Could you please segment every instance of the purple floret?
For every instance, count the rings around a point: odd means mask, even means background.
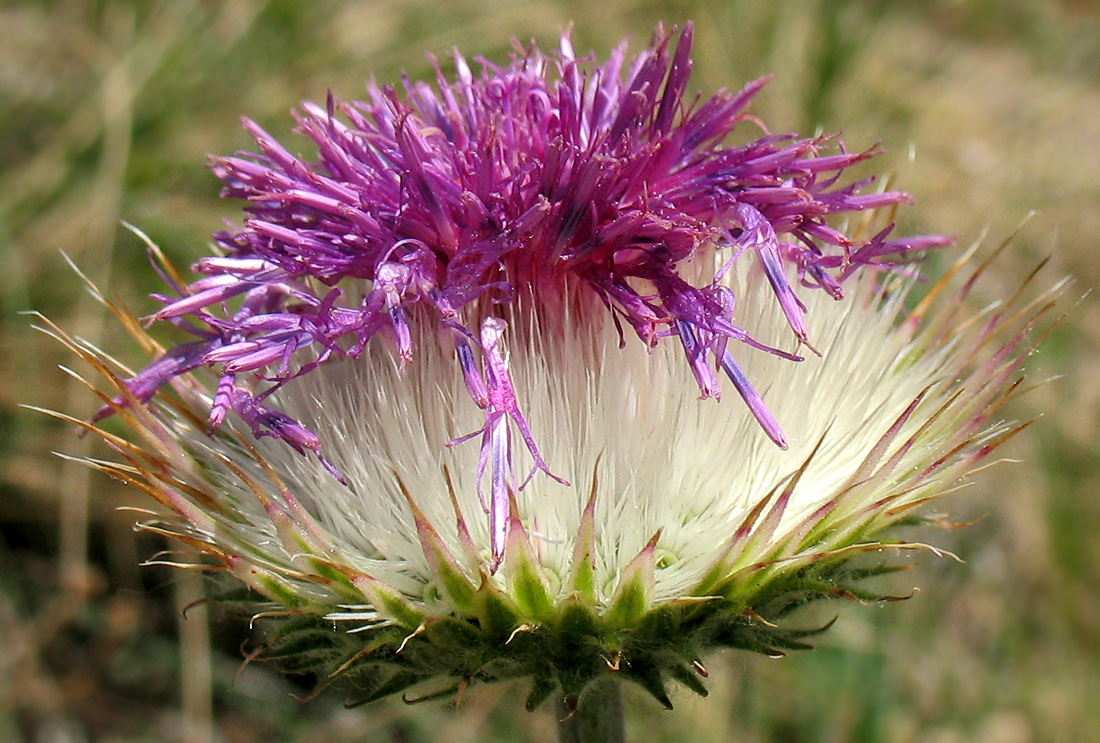
[[[428,322],[447,329],[469,392],[486,416],[479,473],[493,463],[493,510],[498,516],[505,465],[496,462],[510,418],[540,470],[550,471],[539,454],[506,374],[497,369],[500,328],[491,305],[529,297],[541,323],[577,292],[586,311],[604,313],[631,327],[646,345],[677,335],[704,397],[719,397],[721,369],[772,440],[785,447],[781,428],[736,362],[730,340],[794,359],[799,356],[761,345],[735,323],[733,293],[718,280],[697,287],[681,276],[681,265],[710,244],[727,259],[723,272],[747,253],[760,265],[798,346],[811,347],[796,286],[820,288],[839,300],[844,279],[860,266],[889,267],[909,260],[909,254],[946,244],[944,237],[888,238],[889,229],[865,241],[854,240],[826,221],[829,216],[909,202],[904,192],[858,193],[869,181],[839,184],[841,171],[878,153],[875,148],[850,154],[833,138],[769,134],[739,147],[724,144],[736,126],[752,119],[746,108],[767,80],[706,99],[684,97],[691,70],[692,27],[688,24],[670,49],[671,36],[658,27],[652,45],[628,63],[624,43],[601,66],[575,56],[567,33],[556,55],[520,48],[503,68],[481,59],[478,75],[456,52],[454,81],[438,70],[435,85],[405,80],[399,88],[368,85],[368,101],[348,103],[329,97],[326,108],[307,103],[294,113],[299,129],[317,145],[317,161],[297,158],[249,119],[242,122],[260,151],[212,159],[212,170],[224,184],[223,196],[246,200],[244,227],[214,235],[223,255],[203,259],[193,268],[202,275],[154,315],[198,335],[132,379],[134,395],[144,402],[160,385],[199,366],[213,367],[221,380],[209,419],[214,428],[231,409],[259,434],[279,437],[297,449],[318,452],[323,442],[290,418],[260,404],[276,388],[331,358],[359,356],[376,335],[389,338],[403,366],[416,359],[414,324]]]

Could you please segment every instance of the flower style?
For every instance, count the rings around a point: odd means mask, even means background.
[[[886,549],[918,549],[885,533],[950,489],[1020,427],[993,421],[994,410],[1015,393],[1034,307],[968,317],[940,282],[913,311],[904,308],[913,278],[890,269],[948,241],[937,236],[894,239],[865,220],[848,235],[826,218],[908,201],[902,192],[859,193],[867,181],[840,185],[841,172],[875,152],[848,153],[831,139],[770,135],[738,147],[727,143],[761,85],[686,103],[691,26],[673,48],[663,31],[629,66],[622,46],[600,67],[576,58],[566,35],[556,57],[521,49],[506,68],[484,62],[479,76],[456,54],[457,80],[405,84],[405,93],[370,86],[368,103],[307,105],[295,117],[319,149],[319,163],[305,163],[246,120],[262,154],[214,159],[227,195],[248,200],[245,227],[214,236],[223,253],[197,262],[202,278],[187,284],[149,244],[177,298],[167,298],[152,319],[173,323],[197,339],[164,351],[123,307],[107,304],[156,360],[136,374],[115,368],[101,353],[51,326],[51,331],[110,383],[99,418],[114,413],[129,427],[133,442],[85,421],[125,460],[89,464],[147,492],[165,509],[143,525],[200,550],[267,600],[256,610],[289,613],[261,651],[328,680],[350,675],[368,701],[443,678],[440,693],[461,691],[469,682],[532,677],[531,708],[559,689],[571,705],[590,683],[611,674],[636,681],[667,706],[670,679],[703,694],[701,656],[714,647],[739,647],[775,654],[804,645],[803,634],[777,622],[807,600],[831,596],[873,598],[858,579],[894,568],[876,558]],[[722,386],[723,372],[747,407],[714,404]],[[820,355],[797,364],[802,346]],[[642,342],[625,339],[624,321]]]

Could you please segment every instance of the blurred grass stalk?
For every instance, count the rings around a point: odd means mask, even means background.
[[[212,660],[209,627],[209,619],[202,568],[195,556],[185,555],[180,562],[190,562],[196,567],[177,570],[175,592],[180,648],[180,673],[182,712],[180,743],[214,743],[214,733],[212,689]]]
[[[118,220],[132,142],[134,90],[129,69],[132,59],[124,53],[105,73],[98,97],[101,108],[103,143],[90,203],[84,213],[87,223],[83,232],[84,242],[76,258],[84,266],[89,278],[98,285],[108,285],[115,241],[114,236]],[[89,518],[88,506],[91,476],[88,468],[70,459],[62,462],[59,483],[61,501],[59,531],[60,582],[69,599],[79,607],[93,590],[91,575],[87,565]],[[76,332],[96,346],[102,343],[106,325],[106,311],[88,294],[82,291],[76,305]],[[109,17],[108,34],[114,48],[129,49],[133,44],[135,20],[131,9],[119,8]],[[75,378],[66,381],[64,410],[79,411],[83,418],[91,413],[94,400]],[[89,437],[83,437],[74,445],[73,456],[83,458],[92,455],[92,443]]]
[[[117,4],[108,6],[104,24],[109,49],[122,50],[105,71],[97,96],[102,118],[102,146],[89,201],[82,214],[87,220],[76,258],[91,281],[100,286],[110,286],[110,277],[134,131],[134,105],[143,76],[137,66],[145,67],[145,78],[164,61],[159,58],[176,44],[144,39],[143,49],[138,48],[134,8]],[[179,630],[182,720],[180,743],[210,743],[214,740],[210,638],[202,572],[197,569],[179,571],[175,588]],[[59,579],[68,616],[75,616],[96,590],[95,572],[88,566],[89,502],[93,472],[67,456],[63,461],[58,479],[60,496],[59,537]],[[88,293],[82,291],[75,305],[74,330],[91,344],[102,345],[108,318],[105,308]],[[81,417],[90,417],[94,400],[78,380],[67,379],[62,410],[81,411]],[[82,437],[68,449],[75,459],[93,455],[91,437]]]

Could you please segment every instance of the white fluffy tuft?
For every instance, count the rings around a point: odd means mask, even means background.
[[[596,564],[604,600],[608,598],[622,569],[660,528],[654,600],[688,594],[712,565],[720,549],[752,508],[799,468],[820,442],[772,541],[777,540],[848,485],[870,450],[921,391],[937,382],[951,349],[924,356],[907,353],[908,338],[896,327],[901,300],[864,281],[840,305],[822,292],[807,292],[809,332],[822,353],[797,364],[763,352],[738,349],[738,358],[787,434],[789,449],[784,452],[771,443],[728,383],[722,401],[700,400],[674,337],[665,339],[652,351],[630,338],[623,349],[611,322],[587,336],[564,329],[511,322],[510,370],[533,433],[550,468],[573,483],[568,488],[539,473],[516,495],[521,515],[550,578],[565,576],[585,503],[597,477]],[[313,457],[297,457],[280,442],[262,446],[262,455],[284,476],[328,530],[362,560],[357,567],[404,591],[427,582],[429,572],[402,484],[456,555],[461,552],[447,480],[449,472],[465,522],[482,554],[488,556],[489,534],[475,480],[478,438],[449,449],[446,443],[480,428],[485,417],[470,399],[450,353],[440,343],[421,343],[424,352],[402,371],[385,349],[369,350],[358,360],[324,364],[279,393],[283,409],[323,437],[327,455],[350,484],[342,487]],[[789,330],[761,276],[732,279],[738,302],[735,320],[762,341],[790,345]],[[925,400],[901,433],[915,430],[943,401],[944,393]],[[521,445],[513,447],[522,483],[532,462]],[[927,445],[908,452],[915,466],[927,464]]]

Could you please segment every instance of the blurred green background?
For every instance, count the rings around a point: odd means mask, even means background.
[[[778,661],[734,654],[711,661],[711,699],[678,693],[672,713],[628,692],[630,741],[1002,741],[1100,741],[1100,511],[1098,453],[1100,306],[1092,296],[1072,306],[1100,277],[1100,7],[1092,0],[733,0],[494,0],[379,0],[359,2],[263,0],[6,0],[0,4],[0,644],[0,740],[6,743],[331,741],[551,741],[556,736],[552,709],[526,715],[517,689],[478,688],[460,706],[384,704],[349,712],[338,694],[299,703],[306,689],[265,666],[238,671],[249,628],[199,606],[182,622],[179,609],[203,594],[200,577],[137,564],[165,546],[131,530],[132,515],[115,509],[141,500],[49,453],[100,454],[62,425],[17,408],[25,402],[86,415],[94,404],[91,395],[56,368],[65,356],[17,313],[32,308],[131,361],[137,358],[63,262],[62,250],[141,314],[154,306],[145,296],[155,284],[140,241],[119,223],[136,223],[182,265],[206,251],[207,236],[238,208],[217,200],[218,183],[204,168],[204,156],[250,146],[236,119],[246,113],[296,149],[286,111],[302,99],[355,98],[368,74],[385,83],[430,73],[423,51],[505,58],[511,38],[535,39],[548,49],[571,21],[576,46],[603,56],[624,35],[640,49],[656,22],[697,22],[694,87],[704,93],[775,73],[753,108],[775,131],[841,131],[852,148],[882,140],[889,151],[876,162],[919,201],[901,214],[901,230],[955,233],[964,247],[988,228],[992,246],[1035,211],[979,293],[981,300],[1003,295],[1039,258],[1053,256],[1045,281],[1071,273],[1070,315],[1027,366],[1033,380],[1059,377],[1027,395],[1012,412],[1020,419],[1044,416],[1006,449],[1019,463],[994,468],[949,504],[957,520],[981,519],[967,528],[922,536],[963,556],[965,564],[926,558],[902,579],[901,588],[921,587],[910,602],[848,609],[815,651]]]

